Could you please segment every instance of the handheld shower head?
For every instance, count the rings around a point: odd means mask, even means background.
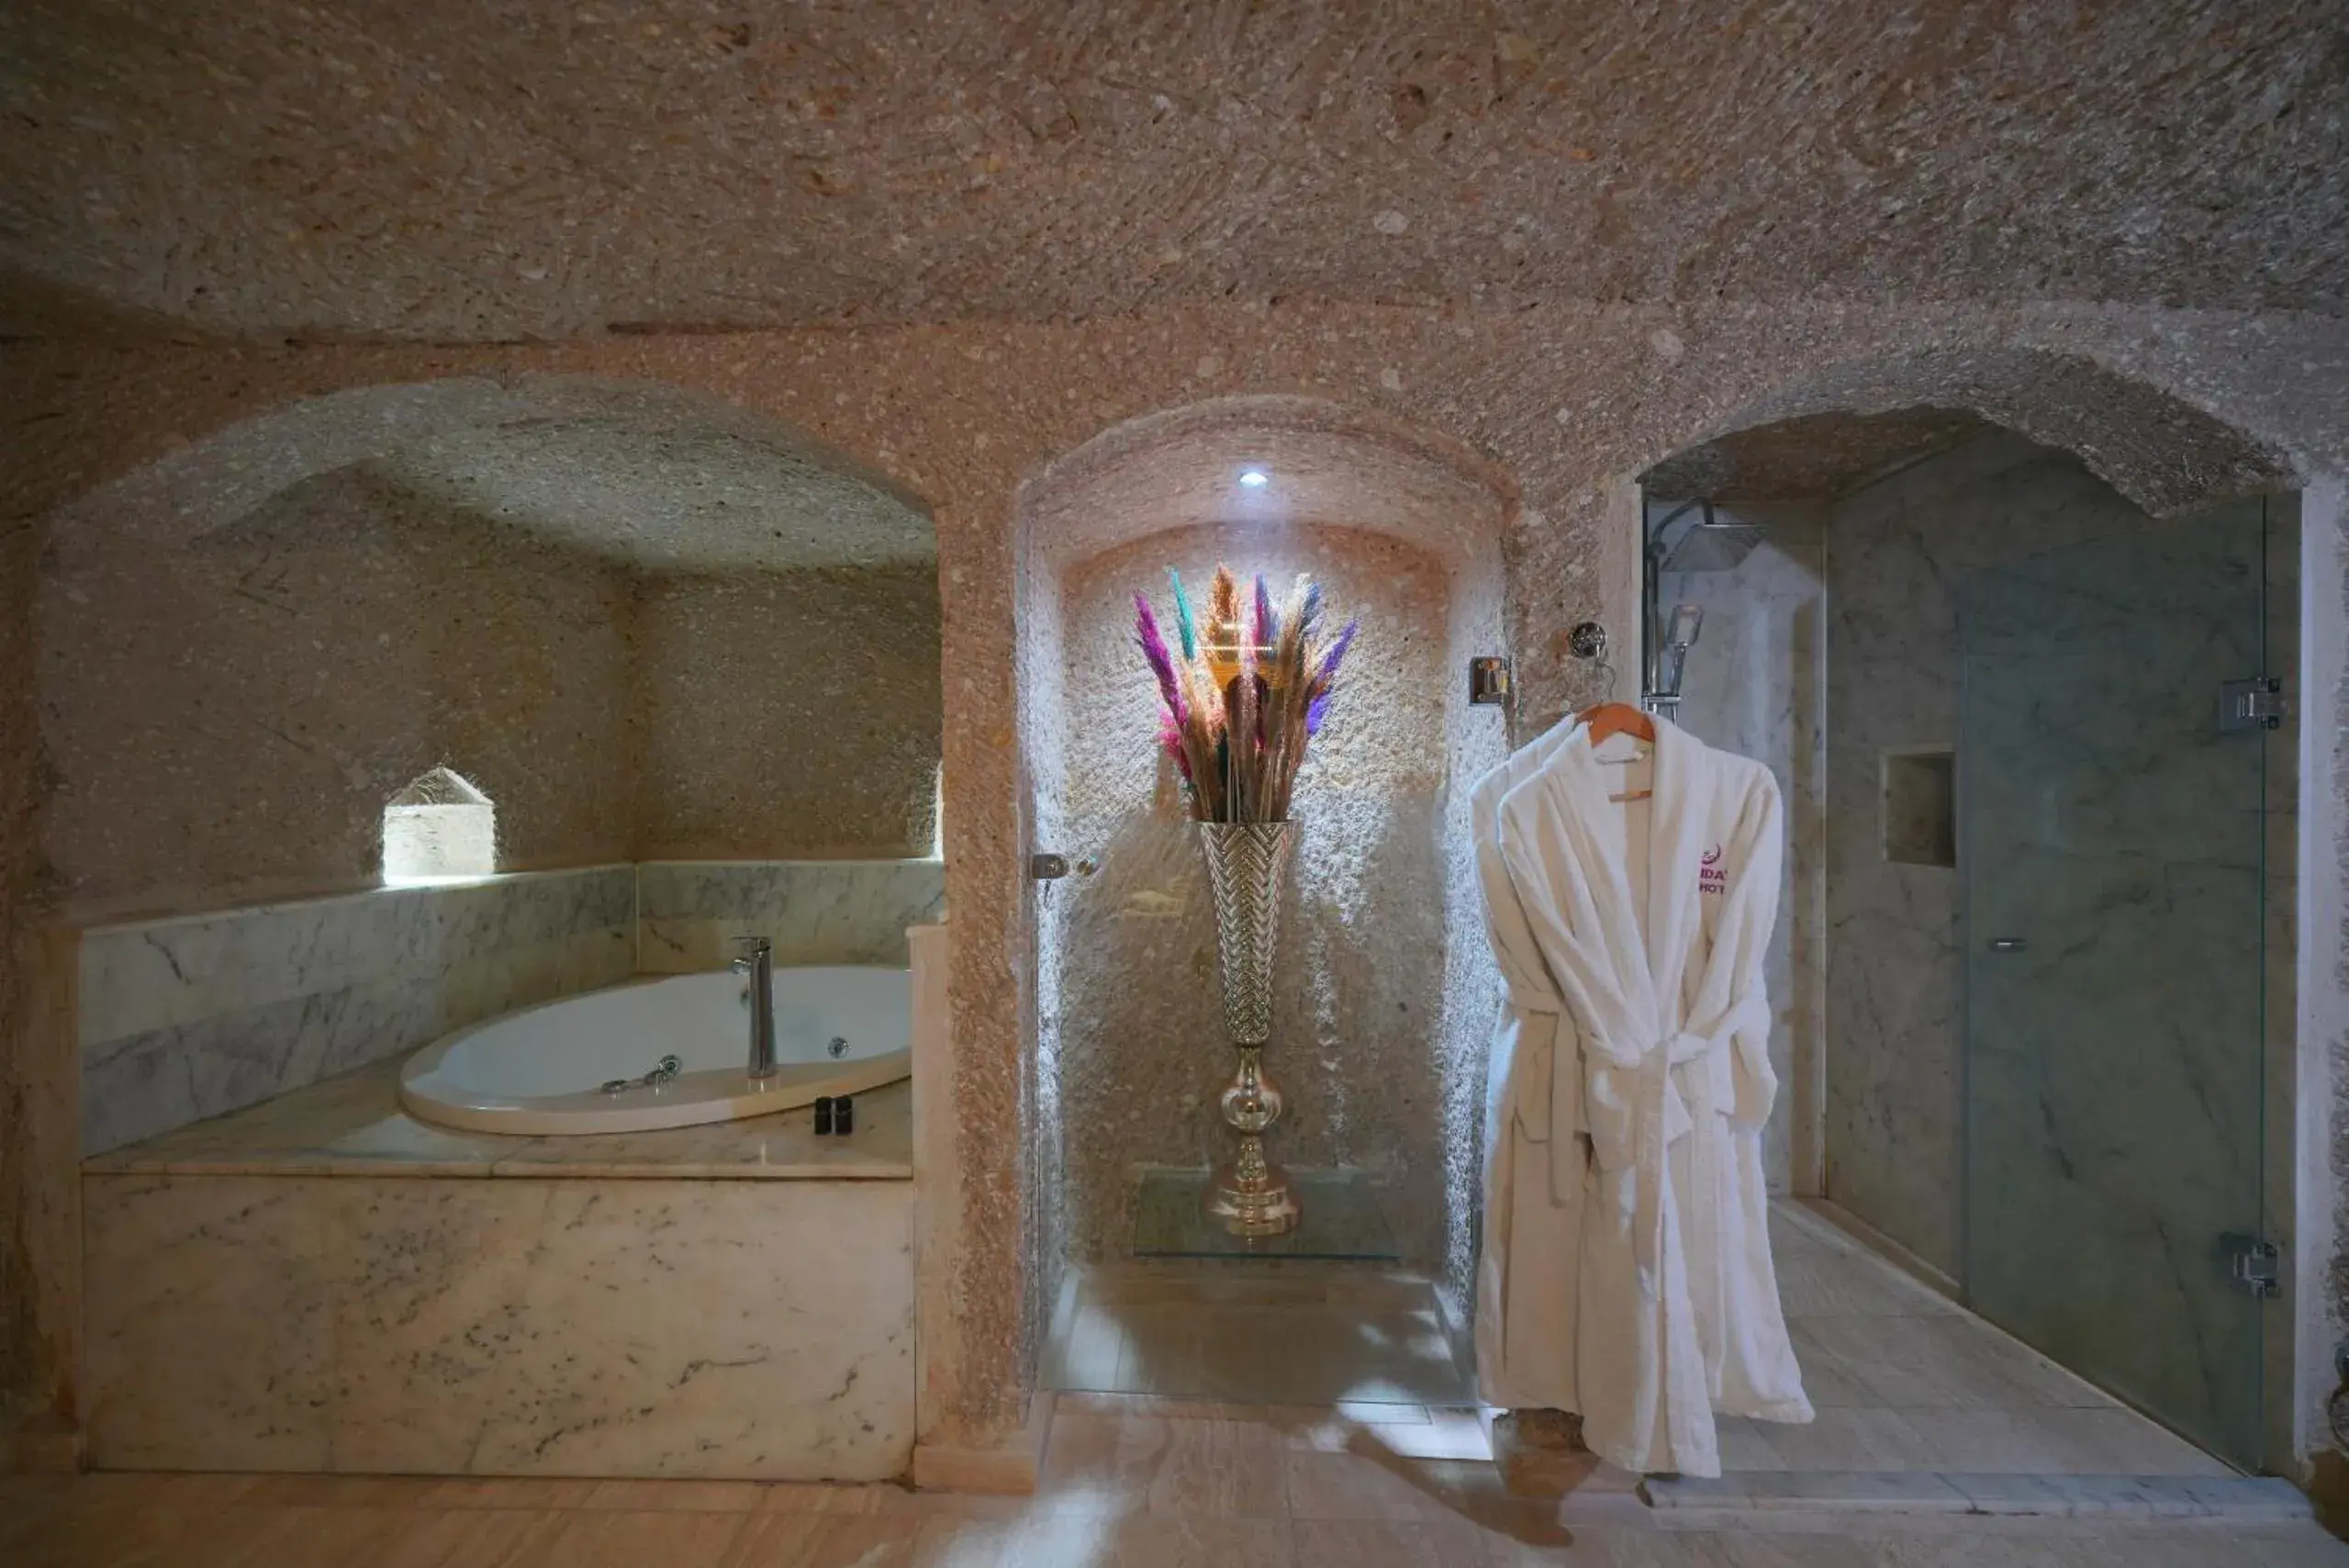
[[[1654,685],[1650,695],[1653,704],[1669,711],[1676,709],[1681,694],[1686,654],[1698,639],[1704,617],[1703,606],[1684,601],[1672,607],[1657,659]]]

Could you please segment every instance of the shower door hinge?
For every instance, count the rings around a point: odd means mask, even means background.
[[[2278,729],[2285,712],[2281,679],[2264,676],[2221,682],[2219,723],[2220,732]]]
[[[2246,1233],[2225,1233],[2219,1239],[2220,1256],[2228,1267],[2230,1281],[2235,1288],[2255,1297],[2271,1297],[2280,1293],[2280,1253],[2276,1243]]]

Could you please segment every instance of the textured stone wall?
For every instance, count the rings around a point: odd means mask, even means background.
[[[487,792],[497,805],[500,867],[514,869],[629,858],[634,783],[625,704],[630,582],[620,567],[401,493],[355,466],[302,482],[225,527],[179,541],[120,537],[94,515],[51,540],[42,589],[40,693],[44,730],[60,783],[48,801],[45,845],[64,911],[74,919],[220,907],[272,896],[366,886],[376,879],[383,803],[419,773],[446,763]]]
[[[103,350],[20,347],[0,355],[20,417],[2,476],[33,514],[162,456],[182,442],[299,398],[374,384],[460,377],[499,396],[538,374],[661,381],[752,408],[861,458],[933,504],[941,544],[948,862],[963,1246],[947,1286],[967,1348],[947,1424],[970,1434],[1017,1425],[1030,1217],[1020,1133],[1028,1065],[1027,827],[1015,719],[1015,490],[1062,454],[1135,416],[1240,392],[1307,392],[1437,433],[1507,475],[1523,504],[1504,545],[1509,575],[1506,629],[1521,678],[1516,729],[1524,734],[1595,689],[1564,648],[1567,628],[1596,607],[1623,603],[1628,555],[1607,543],[1623,482],[1675,450],[1818,402],[1867,411],[1918,404],[1963,408],[2080,450],[2093,470],[2135,498],[2349,468],[2349,325],[2332,319],[2052,306],[1755,304],[1618,308],[1554,305],[1505,312],[1349,307],[1310,302],[1180,307],[1127,318],[758,336],[615,337],[554,345]],[[2090,369],[2086,386],[2131,389],[2134,398],[2053,396]]]
[[[632,712],[642,764],[635,818],[640,859],[902,857],[932,853],[942,722],[936,566],[923,563],[878,569],[821,569],[645,579],[637,597]]]
[[[2315,477],[2301,497],[2303,590],[2300,665],[2307,695],[2301,721],[2298,913],[2304,936],[2298,952],[2294,1209],[2302,1249],[2296,1264],[2294,1447],[2300,1454],[2341,1443],[2329,1420],[2324,1398],[2340,1382],[2332,1370],[2335,1348],[2349,1338],[2349,464]]]
[[[70,1411],[71,1330],[78,1261],[78,1191],[70,1175],[77,1154],[72,1043],[62,1031],[39,1028],[35,991],[44,980],[37,924],[39,898],[36,808],[44,778],[35,701],[34,594],[38,533],[32,517],[0,511],[0,1426],[20,1414],[38,1421],[63,1417]]]
[[[1445,940],[1438,1014],[1433,1032],[1440,1098],[1443,1248],[1438,1281],[1441,1293],[1459,1322],[1465,1325],[1472,1309],[1475,1255],[1482,1217],[1482,1183],[1488,1103],[1487,1062],[1503,992],[1486,927],[1471,817],[1472,786],[1485,772],[1504,762],[1511,747],[1511,705],[1471,704],[1468,671],[1471,658],[1506,655],[1504,587],[1498,559],[1479,550],[1456,567],[1450,579],[1441,672],[1447,771],[1437,828]]]
[[[1716,0],[1696,6],[1559,5],[1532,0],[1284,0],[1247,5],[873,0],[850,7],[480,8],[454,0],[319,11],[296,0],[126,11],[69,0],[22,0],[0,11],[12,131],[0,154],[12,214],[0,261],[51,286],[6,291],[7,322],[73,320],[72,295],[207,330],[513,340],[683,324],[752,326],[1113,315],[1167,302],[1286,295],[1522,308],[1538,300],[1974,297],[2194,301],[2252,308],[2349,299],[2338,217],[2349,198],[2338,0],[2137,0],[2101,6],[1912,0]]]

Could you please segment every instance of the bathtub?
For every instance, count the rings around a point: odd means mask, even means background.
[[[528,1135],[594,1134],[654,1130],[743,1118],[802,1107],[819,1097],[861,1093],[911,1075],[911,989],[908,970],[880,968],[777,968],[772,985],[779,1070],[765,1080],[749,1077],[746,980],[721,970],[644,980],[540,1004],[468,1027],[421,1049],[401,1070],[402,1108],[419,1120],[466,1130]],[[666,1055],[679,1058],[674,1078],[654,1072]]]

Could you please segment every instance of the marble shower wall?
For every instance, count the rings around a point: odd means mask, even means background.
[[[1958,592],[1968,575],[2085,542],[2147,530],[2147,515],[2069,456],[2001,431],[1955,449],[1859,491],[1834,507],[1828,523],[1827,1137],[1829,1195],[1951,1276],[1961,1273],[1965,1077],[1963,955],[1961,949],[1962,871],[1951,867],[1889,861],[1884,853],[1882,800],[1886,756],[1955,747],[1960,739],[1962,681]],[[2270,614],[2289,640],[2289,587]],[[2289,884],[2269,913],[2288,922]],[[2289,954],[2288,930],[2268,941]]]
[[[1820,1108],[1824,1070],[1826,728],[1826,604],[1823,514],[1789,509],[1733,520],[1763,524],[1766,536],[1734,570],[1663,573],[1659,589],[1664,607],[1684,602],[1703,606],[1706,619],[1684,667],[1679,724],[1707,744],[1762,761],[1771,768],[1784,799],[1788,870],[1764,970],[1773,1011],[1770,1054],[1780,1082],[1778,1101],[1764,1135],[1764,1170],[1772,1192],[1818,1193]],[[1637,643],[1632,644],[1614,696],[1628,700],[1637,679]],[[1653,516],[1669,509],[1650,502]]]
[[[945,914],[945,867],[938,859],[853,861],[650,862],[637,868],[638,969],[643,973],[680,973],[722,967],[735,956],[734,937],[749,934],[770,938],[777,965],[908,965],[908,928],[940,921]]]
[[[2256,1401],[2261,1311],[2228,1285],[2210,1259],[2217,1236],[2260,1230],[2263,1089],[2255,1062],[2262,998],[2263,746],[2290,751],[2280,734],[2220,734],[2213,722],[2216,679],[2261,670],[2261,503],[2255,499],[2008,565],[1974,580],[1965,592],[1967,702],[1963,777],[1969,871],[1966,1085],[1970,1179],[1966,1285],[1982,1311],[2241,1464],[2261,1462]],[[1983,938],[2008,932],[2030,939],[2022,950],[1986,957]]]
[[[390,888],[328,899],[93,928],[81,935],[79,1021],[83,1150],[91,1155],[247,1106],[371,1061],[416,1048],[457,1027],[533,1002],[624,980],[635,969],[634,869],[622,866],[505,877],[455,886]]]

